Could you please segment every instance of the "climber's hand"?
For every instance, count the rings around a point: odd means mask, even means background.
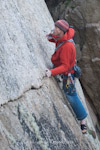
[[[46,69],[46,75],[47,77],[51,77],[52,74],[50,70],[48,69]]]

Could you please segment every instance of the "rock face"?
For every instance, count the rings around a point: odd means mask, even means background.
[[[76,31],[75,39],[77,47],[77,52],[78,56],[77,57],[79,60],[79,65],[81,66],[83,74],[82,75],[81,82],[91,101],[95,107],[95,110],[99,117],[100,119],[100,87],[99,89],[100,83],[100,38],[100,8],[100,1],[96,0],[95,1],[87,0],[72,0],[68,1],[62,1],[58,3],[55,7],[54,2],[53,0],[52,3],[53,8],[51,8],[51,4],[50,6],[48,0],[47,2],[48,6],[50,9],[52,16],[53,14],[54,20],[61,19],[63,18],[64,19],[68,20],[69,23],[75,27]]]
[[[51,55],[54,50],[54,46],[48,42],[45,36],[53,27],[53,21],[48,10],[44,1],[42,0],[33,0],[23,1],[19,0],[11,1],[4,0],[0,2],[0,66],[0,84],[1,82],[0,91],[0,150],[67,150],[65,149],[72,150],[76,149],[79,150],[99,150],[99,145],[97,136],[95,140],[91,135],[85,136],[81,134],[80,128],[72,113],[68,106],[67,101],[64,97],[62,92],[54,78],[49,79],[45,77],[45,69],[52,67],[50,60]]]
[[[2,106],[0,114],[0,133],[1,131],[0,140],[0,146],[1,150],[12,150],[10,149],[19,150],[36,150],[62,150],[66,150],[67,147],[68,149],[69,150],[74,150],[75,147],[78,150],[82,149],[83,150],[95,150],[95,148],[91,142],[86,138],[84,138],[81,134],[79,127],[73,117],[69,110],[63,102],[62,103],[63,98],[61,93],[55,82],[52,79],[48,81],[46,80],[44,83],[43,87],[37,90],[31,90],[25,93],[23,97],[13,102],[9,102],[6,106]]]
[[[41,81],[45,73],[44,72],[45,68],[48,67],[47,64],[50,64],[50,57],[53,51],[52,51],[53,46],[48,43],[45,37],[46,33],[50,32],[49,28],[52,28],[53,24],[53,21],[48,11],[47,10],[45,3],[44,4],[42,0],[41,2],[41,7],[39,7],[39,2],[36,3],[35,8],[34,5],[34,1],[25,2],[19,1],[12,2],[10,3],[5,0],[0,2],[0,13],[1,11],[0,18],[0,66],[0,83],[2,83],[0,87],[0,103],[2,104],[10,100],[16,99],[22,95],[22,93],[26,91],[32,87],[34,88],[38,88],[40,87],[42,82]],[[46,12],[45,16],[41,16],[41,20],[39,21],[38,21],[40,17],[40,12],[44,12],[45,11]],[[48,47],[48,52],[47,50]]]

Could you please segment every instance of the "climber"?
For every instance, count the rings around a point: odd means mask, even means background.
[[[56,44],[56,48],[54,53],[51,58],[51,60],[54,66],[54,68],[46,70],[46,76],[48,77],[55,76],[59,74],[62,74],[63,76],[63,89],[66,97],[72,107],[74,112],[75,112],[77,119],[80,120],[80,124],[81,128],[83,134],[87,133],[87,128],[85,118],[87,117],[87,113],[78,96],[76,91],[75,84],[72,85],[74,86],[70,86],[69,81],[69,73],[74,82],[74,70],[69,68],[71,68],[74,66],[76,57],[76,50],[74,45],[73,42],[70,42],[70,39],[71,41],[74,35],[74,31],[75,32],[73,28],[69,27],[69,24],[64,20],[59,20],[55,22],[55,26],[53,32],[54,33],[51,33],[46,36],[47,38],[50,42],[54,42]]]

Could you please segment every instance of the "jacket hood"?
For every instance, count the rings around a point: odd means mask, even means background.
[[[67,40],[72,39],[74,37],[75,31],[73,28],[69,28],[67,35]],[[66,34],[65,33],[65,35],[66,35]]]

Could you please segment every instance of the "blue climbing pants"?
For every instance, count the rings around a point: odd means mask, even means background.
[[[76,91],[75,85],[75,83],[73,87],[69,87],[69,89],[66,87],[67,77],[68,76],[64,75],[63,85],[63,89],[66,97],[70,104],[74,112],[75,113],[78,120],[82,120],[86,118],[87,117],[87,113],[83,105],[82,104],[82,103],[79,98]],[[74,80],[74,76],[72,74],[72,76]]]

